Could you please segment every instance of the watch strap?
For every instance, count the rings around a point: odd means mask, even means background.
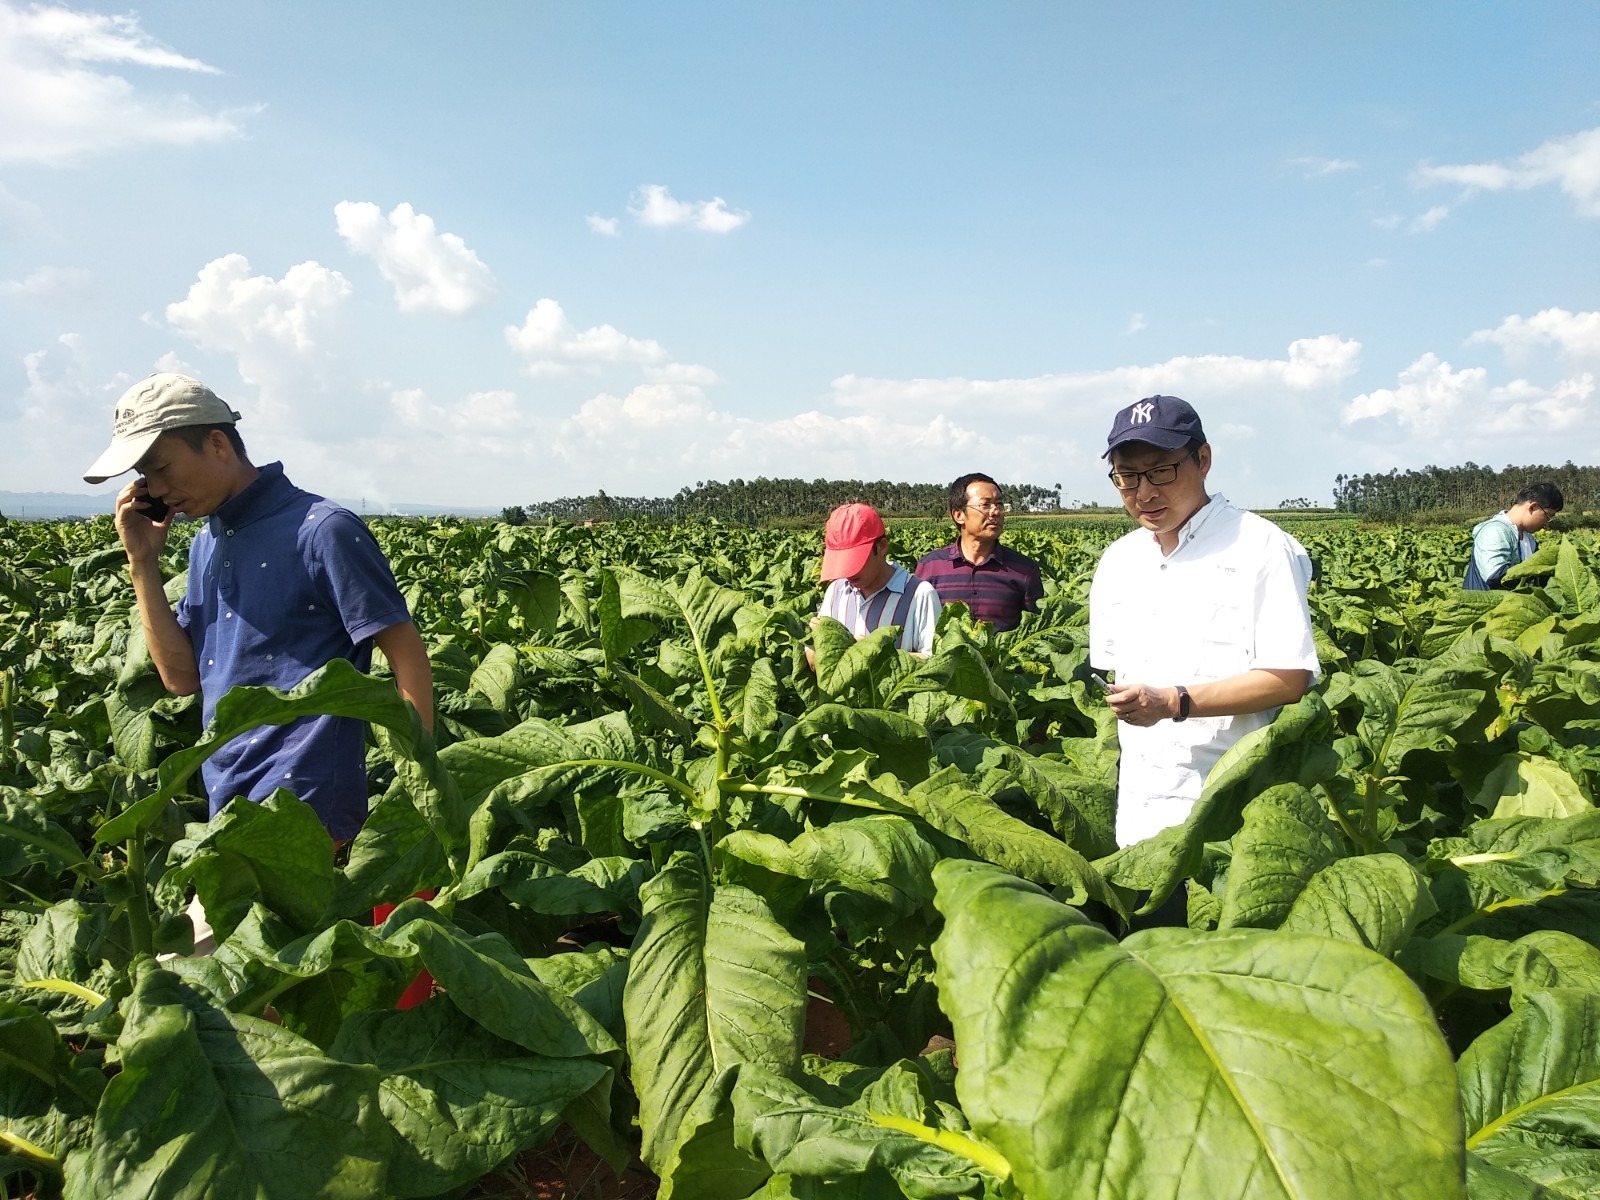
[[[1191,714],[1192,699],[1188,690],[1184,685],[1175,685],[1178,693],[1178,715],[1172,718],[1176,723],[1187,720]]]

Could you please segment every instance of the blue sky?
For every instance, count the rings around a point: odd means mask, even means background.
[[[1215,447],[1212,488],[1250,506],[1328,496],[1336,473],[1455,463],[1600,462],[1600,69],[1600,7],[1590,3],[1091,4],[817,3],[364,4],[151,2],[131,9],[0,3],[0,491],[91,490],[78,477],[106,441],[114,398],[150,370],[187,370],[234,403],[256,460],[280,459],[304,487],[366,502],[497,506],[582,493],[664,495],[701,480],[782,475],[942,480],[969,470],[1063,488],[1068,500],[1112,500],[1099,455],[1115,409],[1157,391],[1194,402]]]

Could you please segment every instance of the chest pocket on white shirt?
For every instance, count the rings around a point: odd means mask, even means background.
[[[1215,681],[1247,670],[1253,657],[1254,633],[1253,605],[1248,590],[1232,571],[1219,571],[1217,577],[1209,581],[1211,594],[1205,598],[1211,610],[1201,623],[1201,638],[1196,648],[1195,679]]]

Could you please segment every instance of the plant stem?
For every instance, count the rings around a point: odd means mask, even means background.
[[[907,816],[908,810],[881,804],[842,793],[820,793],[797,787],[745,783],[736,785],[730,784],[723,790],[744,794],[760,794],[782,796],[836,803],[881,812]]]
[[[128,876],[131,889],[127,912],[131,948],[133,952],[154,955],[153,928],[148,903],[147,867],[143,831],[137,829],[127,843]]]
[[[14,724],[15,684],[15,672],[9,668],[0,673],[0,766],[10,766],[14,760],[14,749],[15,731]]]

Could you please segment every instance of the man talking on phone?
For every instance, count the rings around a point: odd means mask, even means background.
[[[1269,724],[1281,706],[1300,699],[1319,671],[1307,601],[1312,564],[1300,543],[1268,521],[1206,491],[1213,455],[1197,412],[1181,398],[1153,395],[1118,412],[1108,438],[1109,479],[1139,527],[1108,546],[1095,570],[1090,593],[1090,658],[1097,668],[1116,672],[1106,700],[1119,720],[1120,760],[1116,831],[1119,845],[1134,844],[1186,819],[1217,759],[1246,733]]]
[[[254,466],[235,425],[241,417],[197,379],[162,372],[133,385],[117,402],[112,443],[83,476],[93,484],[135,469],[140,474],[117,495],[114,522],[129,562],[143,632],[162,684],[174,695],[201,694],[204,721],[210,723],[218,700],[234,685],[292,687],[337,656],[369,670],[373,645],[384,651],[399,690],[432,729],[432,678],[428,655],[381,550],[360,517],[289,482],[280,463]],[[363,723],[349,718],[318,716],[255,729],[226,744],[203,764],[202,774],[212,817],[237,796],[258,802],[283,787],[314,808],[336,842],[354,837],[368,809]],[[187,591],[174,610],[166,598],[159,562],[173,515],[205,521],[190,545]]]

